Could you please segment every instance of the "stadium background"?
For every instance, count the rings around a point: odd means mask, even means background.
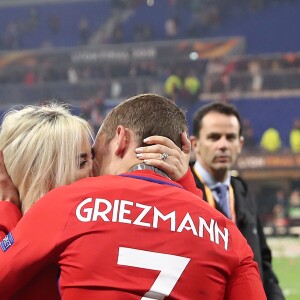
[[[240,111],[244,121],[245,149],[236,166],[236,170],[247,180],[256,198],[274,256],[274,266],[288,300],[300,299],[300,289],[297,280],[300,276],[300,179],[300,149],[292,150],[290,143],[290,134],[294,126],[300,132],[299,122],[300,118],[300,1],[293,0],[111,0],[0,0],[0,111],[2,116],[6,110],[19,105],[43,103],[51,99],[70,104],[73,111],[89,120],[93,127],[97,128],[108,111],[123,99],[137,93],[153,92],[166,95],[185,109],[190,123],[194,111],[208,101],[216,100],[234,103]],[[280,136],[280,147],[265,150],[259,143],[267,128],[275,128]],[[275,145],[276,141],[272,140],[268,144]]]

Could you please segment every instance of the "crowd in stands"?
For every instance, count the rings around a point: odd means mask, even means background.
[[[259,142],[260,147],[264,152],[269,153],[278,153],[283,150],[287,147],[284,147],[280,133],[277,128],[272,127],[268,127],[263,133]],[[291,129],[289,133],[288,142],[289,140],[288,148],[291,152],[295,154],[299,154],[300,152],[300,119],[295,119],[293,123],[293,127]],[[248,136],[244,137],[247,141],[248,137]],[[247,143],[246,146],[248,146]]]
[[[234,0],[217,0],[205,1],[193,0],[189,1],[181,0],[153,1],[133,0],[128,1],[118,0],[101,0],[92,2],[51,4],[39,4],[31,7],[25,6],[2,8],[0,12],[1,25],[5,28],[0,38],[0,46],[2,50],[39,48],[48,47],[69,47],[83,45],[94,44],[136,42],[153,41],[169,39],[196,38],[211,37],[226,21],[241,17],[245,15],[261,11],[275,2],[274,0],[245,0],[241,2]],[[72,22],[65,21],[72,18]],[[82,12],[76,14],[78,10]],[[151,17],[155,14],[156,18]]]
[[[206,91],[209,92],[244,91],[279,90],[277,89],[292,89],[299,88],[300,64],[300,55],[297,53],[284,53],[280,54],[255,56],[248,56],[226,59],[218,59],[208,61],[207,66]]]
[[[173,63],[149,60],[138,62],[131,61],[122,63],[89,63],[77,65],[62,62],[58,65],[49,63],[48,62],[30,67],[26,66],[8,66],[0,67],[0,84],[15,83],[23,83],[27,85],[33,85],[38,83],[64,81],[68,81],[74,84],[79,81],[93,79],[110,80],[114,79],[131,78],[147,76],[154,80],[163,80],[167,78],[169,73],[176,76],[175,72],[181,72],[178,75],[182,81],[187,74],[192,74],[202,83],[201,90],[205,93],[214,93],[254,91],[288,89],[300,89],[300,53],[283,53],[285,54],[257,56],[242,56],[231,58],[217,58],[210,60],[186,61],[178,64],[174,67]]]
[[[273,2],[272,0],[246,0],[242,2],[238,2],[234,0],[214,0],[210,1],[188,0],[176,0],[158,1],[131,1],[126,5],[121,1],[116,1],[116,6],[125,9],[133,10],[132,17],[121,22],[115,22],[111,36],[105,39],[110,43],[133,42],[140,42],[170,39],[193,38],[198,38],[209,37],[226,21],[249,13],[253,13],[263,9]],[[153,6],[160,6],[155,12],[156,17],[155,20],[148,18],[147,12],[151,13],[150,8]]]
[[[129,0],[131,1],[116,0],[112,1],[102,0],[91,2],[83,8],[84,3],[41,5],[34,7],[23,6],[0,10],[0,14],[6,14],[2,21],[5,29],[1,38],[2,49],[20,49],[27,48],[28,44],[23,42],[40,30],[42,35],[47,38],[39,45],[35,44],[31,47],[44,47],[59,46],[58,41],[55,36],[62,34],[66,37],[66,32],[62,32],[62,28],[73,28],[73,32],[67,36],[77,36],[64,45],[72,46],[85,45],[92,41],[97,31],[103,29],[108,21],[113,20],[109,32],[111,36],[103,35],[99,43],[121,43],[131,41],[145,41],[161,39],[199,38],[205,36],[202,31],[207,33],[213,30],[226,20],[263,10],[274,2],[270,0],[247,0],[237,5],[237,0],[189,1],[182,0],[154,1]],[[191,95],[183,90],[183,96],[191,103],[203,93],[250,92],[281,89],[298,89],[300,85],[300,56],[297,52],[265,56],[246,56],[230,58],[218,58],[206,61],[188,62],[179,66],[183,68],[181,81],[184,87],[187,75],[193,72],[193,77],[197,77],[192,84],[195,90]],[[71,65],[66,63],[56,64],[47,63],[33,67],[13,67],[0,69],[0,84],[23,84],[30,87],[51,82],[65,82],[75,85],[84,81],[105,81],[116,80],[124,92],[133,87],[132,94],[138,90],[131,82],[129,88],[122,87],[129,82],[122,79],[149,77],[152,81],[159,82],[165,81],[170,73],[177,72],[171,69],[174,64],[169,62],[142,61],[142,62],[133,62],[113,64],[91,64]],[[161,17],[152,18],[151,12],[152,6],[163,13]],[[161,36],[157,36],[156,25],[161,26],[162,20],[164,31]],[[12,11],[17,11],[21,17],[16,21]],[[128,11],[132,12],[124,19],[120,18],[123,13]],[[66,19],[71,16],[72,24],[67,24]],[[63,11],[68,11],[68,15],[63,18]],[[173,96],[180,99],[182,89],[179,94]],[[146,90],[152,89],[145,82]],[[126,32],[131,25],[132,31]],[[193,79],[189,78],[189,87]],[[79,7],[80,13],[75,13]],[[108,82],[104,85],[110,86]],[[200,31],[195,32],[195,28]]]
[[[260,206],[261,212],[261,217],[264,223],[264,226],[269,226],[271,229],[271,234],[275,236],[278,235],[287,235],[291,234],[290,229],[293,226],[299,226],[300,208],[300,191],[299,187],[292,188],[291,191],[287,191],[280,187],[272,187],[266,188],[266,187],[261,190],[262,194],[267,192],[269,197],[265,197],[263,202]]]
[[[105,100],[124,97],[141,92],[157,92],[162,93],[177,102],[187,110],[205,94],[219,94],[222,100],[227,101],[228,94],[235,92],[258,92],[271,90],[300,89],[300,54],[296,52],[253,56],[247,55],[201,60],[202,59],[180,61],[176,62],[148,60],[111,63],[106,62],[73,64],[67,62],[55,63],[48,61],[43,63],[5,66],[0,67],[1,99],[10,98],[11,90],[16,95],[31,95],[36,90],[47,99],[56,93],[46,94],[51,85],[60,84],[59,90],[63,91],[61,96],[82,102],[83,112],[92,123],[100,124],[105,112]],[[46,37],[38,43],[31,44],[31,48],[66,46],[82,46],[87,44],[137,42],[166,39],[170,40],[205,37],[212,33],[227,20],[262,11],[274,2],[270,0],[246,0],[241,3],[234,0],[197,1],[171,0],[166,1],[118,0],[110,1],[92,1],[92,8],[84,3],[71,4],[82,9],[71,10],[69,4],[38,5],[34,7],[24,6],[0,10],[0,15],[6,13],[1,22],[5,29],[0,38],[1,50],[30,48],[30,44],[24,41],[40,33]],[[251,127],[251,122],[246,120],[245,125],[246,145],[248,149],[259,145],[265,149],[263,134],[259,139]],[[280,137],[270,130],[266,135],[278,141],[275,149],[266,149],[266,151],[278,151],[285,146]],[[61,34],[67,34],[61,30],[69,27],[73,29],[70,35],[74,37],[60,44],[61,39],[55,39]],[[297,133],[294,133],[290,144],[294,152],[299,152],[297,144]],[[152,5],[162,14],[152,19],[151,10]],[[94,36],[105,29],[106,32],[97,40]],[[19,87],[26,87],[26,93],[22,90],[17,93]],[[19,18],[10,13],[15,9]],[[70,25],[65,22],[72,15]],[[62,14],[68,9],[68,17]]]
[[[70,3],[44,3],[40,2],[33,5],[19,5],[17,6],[13,4],[0,6],[0,26],[4,29],[0,35],[0,50],[17,50],[81,46],[88,44],[91,37],[107,20],[112,12],[113,8],[110,0],[103,0],[99,1],[91,1],[86,4],[86,1]]]

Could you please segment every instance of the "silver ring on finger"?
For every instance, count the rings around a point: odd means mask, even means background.
[[[161,155],[161,159],[165,162],[167,159],[169,155],[166,153],[162,153]]]

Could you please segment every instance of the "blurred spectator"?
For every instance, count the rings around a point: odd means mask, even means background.
[[[263,76],[261,72],[261,67],[258,61],[256,60],[252,60],[249,64],[249,71],[252,76],[251,90],[254,91],[261,91],[263,83]]]
[[[251,121],[248,119],[243,119],[243,127],[244,145],[244,150],[247,151],[251,151],[255,149],[256,148],[256,144],[254,136],[254,132],[252,127],[251,125]]]
[[[67,72],[68,78],[68,82],[71,84],[77,84],[78,82],[78,76],[77,72],[75,68],[71,66],[71,68],[70,66]]]
[[[111,88],[110,95],[112,99],[118,99],[121,95],[122,91],[122,87],[121,83],[117,80],[113,80],[111,83]]]
[[[36,75],[34,71],[35,70],[29,69],[28,70],[25,74],[24,79],[24,84],[27,86],[33,86],[35,84],[37,80]]]
[[[173,39],[177,38],[178,32],[178,23],[176,18],[174,17],[170,17],[166,19],[164,27],[165,31],[165,35],[166,39]]]
[[[290,133],[289,139],[290,147],[293,153],[300,153],[300,119],[296,119],[295,121],[294,119],[293,127]]]
[[[93,97],[86,99],[81,102],[81,110],[80,115],[89,122],[93,130],[93,134],[97,133],[97,131],[101,125],[104,119],[104,112],[103,114],[104,102],[103,95],[100,91],[95,97]]]
[[[282,67],[285,68],[291,69],[292,68],[299,68],[300,66],[300,59],[298,54],[294,53],[284,53],[282,57]]]
[[[26,23],[27,23],[27,30],[33,30],[37,28],[39,24],[39,14],[37,9],[35,8],[31,8],[29,12],[29,17]]]
[[[273,209],[273,230],[275,235],[280,234],[278,233],[284,234],[288,234],[289,232],[289,218],[288,211],[289,213],[288,205],[288,201],[286,198],[284,191],[281,189],[276,192],[275,197],[275,203]]]
[[[225,68],[225,64],[220,58],[216,58],[211,60],[210,59],[207,63],[206,68],[206,73],[207,77],[205,91],[208,92],[223,92],[224,90],[224,85],[222,81],[222,74],[224,74]]]
[[[186,77],[184,77],[183,82],[183,88],[180,93],[179,97],[182,103],[178,103],[179,106],[183,107],[188,110],[192,104],[199,100],[199,96],[201,91],[201,84],[200,80],[197,75],[197,73],[195,69],[191,69],[188,73]]]
[[[262,149],[268,152],[275,152],[280,150],[281,148],[281,140],[280,133],[274,128],[268,128],[263,134],[261,138],[260,145]]]
[[[122,25],[122,23],[120,22],[116,24],[113,30],[112,35],[112,42],[115,43],[120,43],[124,42],[124,33]]]
[[[18,23],[14,21],[12,21],[8,23],[5,29],[4,36],[3,44],[5,49],[19,49],[21,45],[21,34],[19,28]]]
[[[90,36],[90,27],[89,22],[87,18],[87,17],[84,16],[80,18],[78,26],[79,34],[80,44],[85,45],[87,44]]]
[[[193,100],[197,100],[201,89],[201,83],[199,78],[198,78],[196,70],[192,69],[191,69],[188,74],[184,79],[183,84],[184,88],[192,98]]]
[[[55,34],[59,33],[60,29],[60,21],[59,17],[55,14],[53,14],[49,16],[49,26],[52,33]]]
[[[80,116],[86,120],[89,120],[90,116],[91,107],[91,103],[89,99],[84,99],[83,101],[82,99],[80,110]]]
[[[210,76],[219,76],[224,72],[225,68],[225,64],[222,60],[222,59],[218,57],[213,59],[212,59],[207,62],[206,69],[206,74]]]
[[[290,226],[295,225],[299,226],[300,218],[300,192],[299,188],[294,188],[290,194],[289,201],[289,210]]]
[[[93,104],[90,114],[89,123],[93,129],[94,130],[94,134],[96,134],[102,123],[104,119],[104,115],[103,114],[100,106],[94,105]]]
[[[167,78],[164,85],[165,89],[165,93],[167,97],[174,101],[175,101],[179,98],[178,97],[182,90],[183,86],[182,80],[180,74],[181,73],[177,70],[176,72],[170,74]]]

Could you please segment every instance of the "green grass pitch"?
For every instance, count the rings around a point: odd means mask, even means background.
[[[290,257],[283,256],[281,257],[273,257],[273,267],[279,279],[280,285],[282,287],[286,300],[300,300],[300,256]],[[299,242],[300,244],[300,239]]]

